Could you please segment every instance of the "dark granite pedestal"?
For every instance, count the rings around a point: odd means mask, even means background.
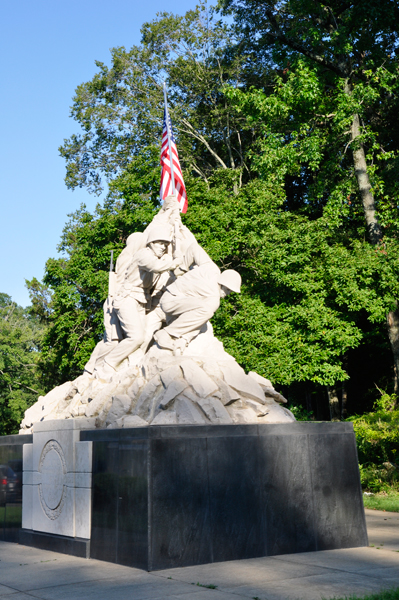
[[[90,540],[59,535],[49,534],[21,528],[19,532],[19,542],[20,544],[37,548],[61,553],[84,558],[90,558]]]
[[[90,557],[150,570],[272,555],[362,546],[368,543],[358,468],[356,447],[352,423],[299,423],[285,424],[204,426],[159,426],[133,429],[81,431],[81,440],[93,440],[93,506]]]

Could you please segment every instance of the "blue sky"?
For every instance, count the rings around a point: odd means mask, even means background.
[[[24,279],[42,278],[46,259],[57,256],[57,245],[68,214],[76,210],[83,201],[92,210],[99,199],[82,190],[68,191],[64,183],[65,167],[63,159],[58,155],[58,148],[65,138],[78,131],[78,125],[68,116],[76,86],[91,79],[96,71],[95,59],[110,64],[110,48],[118,46],[129,48],[140,41],[140,28],[143,23],[153,19],[158,11],[168,10],[181,15],[195,6],[196,0],[176,0],[170,7],[160,0],[137,1],[109,0],[19,0],[15,2],[3,2],[1,10],[0,39],[1,63],[0,72],[0,111],[1,119],[0,170],[1,225],[0,242],[0,292],[7,293],[18,303],[25,306],[30,303]]]

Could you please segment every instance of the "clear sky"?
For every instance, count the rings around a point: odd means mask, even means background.
[[[7,293],[18,303],[25,306],[30,303],[24,279],[42,278],[46,259],[57,256],[57,245],[68,214],[76,210],[83,201],[92,210],[99,199],[82,190],[69,191],[64,184],[65,162],[58,154],[58,147],[73,133],[79,131],[78,126],[69,115],[75,88],[82,82],[90,80],[96,71],[95,59],[110,64],[110,48],[121,46],[128,48],[140,42],[140,29],[142,24],[153,19],[158,11],[168,10],[181,15],[195,6],[197,0],[177,0],[168,6],[161,0],[57,0],[20,0],[1,3],[0,44],[0,113],[1,117],[0,170],[1,225],[0,240],[0,292]]]

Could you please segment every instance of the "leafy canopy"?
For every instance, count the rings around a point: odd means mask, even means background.
[[[1,293],[0,298],[0,435],[17,433],[19,424],[23,417],[24,411],[36,401],[39,394],[44,393],[38,369],[38,361],[44,328],[36,317],[31,316],[27,310],[17,305],[7,294]]]

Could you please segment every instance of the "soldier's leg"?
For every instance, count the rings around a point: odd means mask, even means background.
[[[117,346],[118,342],[117,340],[111,341],[107,341],[101,340],[95,347],[89,360],[86,364],[83,371],[92,374],[94,369],[102,365],[104,360],[104,357],[108,354]]]
[[[148,313],[145,318],[145,334],[144,341],[141,347],[144,352],[146,352],[155,332],[159,330],[165,320],[165,314],[158,305],[156,308]]]
[[[104,362],[105,357],[119,344],[118,340],[114,340],[109,342],[105,342],[99,347],[98,352],[95,363],[95,368],[101,366]]]
[[[128,297],[119,300],[114,303],[114,308],[118,317],[123,332],[126,337],[121,341],[117,345],[104,360],[105,364],[110,366],[115,369],[120,363],[138,348],[144,342],[144,328],[145,310],[144,306],[133,298]]]
[[[93,351],[88,362],[86,364],[84,368],[84,372],[91,374],[93,373],[98,356],[100,350],[105,344],[104,340],[100,340],[102,341],[98,342]]]
[[[173,338],[178,338],[186,336],[189,342],[196,336],[203,325],[213,316],[220,304],[220,299],[215,297],[196,297],[174,296],[169,293],[165,293],[161,300],[160,305],[166,315],[168,324],[164,330]]]

